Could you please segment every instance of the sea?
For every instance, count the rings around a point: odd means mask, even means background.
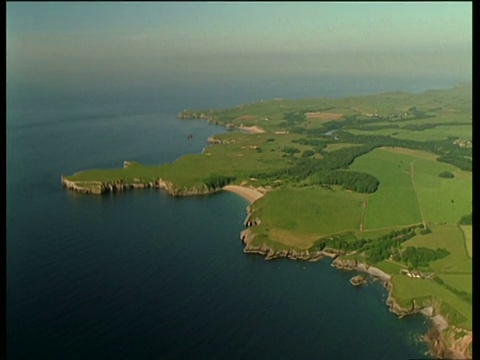
[[[47,84],[26,85],[9,83],[7,88],[6,135],[6,349],[7,359],[334,359],[428,359],[426,345],[418,340],[429,328],[427,319],[416,315],[398,319],[386,307],[387,292],[380,283],[372,281],[363,287],[355,288],[348,281],[355,273],[333,269],[330,259],[312,262],[281,259],[267,261],[260,255],[245,254],[239,237],[246,214],[247,201],[235,194],[224,192],[206,196],[174,198],[157,189],[141,189],[97,196],[76,193],[61,187],[60,177],[87,169],[118,168],[127,160],[152,165],[174,161],[183,155],[199,153],[207,146],[207,137],[227,130],[200,120],[179,120],[175,117],[182,109],[219,109],[270,98],[340,97],[392,91],[420,92],[432,88],[447,88],[456,85],[456,78],[399,78],[320,74],[316,77],[256,78],[225,81],[181,82],[177,84],[134,84],[117,89],[97,87],[91,91],[76,88],[74,84],[49,89]]]

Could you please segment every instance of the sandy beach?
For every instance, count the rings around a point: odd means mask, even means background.
[[[263,196],[264,194],[260,192],[257,190],[245,187],[234,185],[228,185],[223,187],[223,190],[232,192],[237,194],[243,197],[249,201],[251,203],[252,203]]]
[[[248,127],[242,126],[244,127],[239,127],[239,129],[247,133],[252,134],[265,133],[265,130],[262,129],[257,126],[252,126]]]

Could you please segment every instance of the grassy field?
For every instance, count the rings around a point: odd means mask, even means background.
[[[366,229],[371,229],[421,223],[422,219],[415,191],[412,183],[410,169],[410,163],[411,159],[408,155],[392,153],[383,149],[375,149],[369,153],[358,158],[354,162],[350,167],[352,170],[365,172],[375,176],[379,179],[381,183],[378,191],[372,194],[368,195],[368,205],[366,211]]]
[[[435,223],[456,223],[464,215],[472,211],[472,173],[460,170],[449,164],[428,160],[419,159],[415,161],[414,165],[415,169],[415,183],[421,198],[423,207],[427,221]],[[444,171],[448,171],[456,175],[451,179],[442,178],[437,175]]]
[[[472,231],[472,226],[470,225],[462,225],[460,226],[464,234],[465,239],[465,243],[468,256],[471,258],[473,257],[473,253],[472,244],[473,240]]]
[[[420,207],[422,208],[426,221],[436,223],[456,223],[463,214],[471,213],[472,201],[472,174],[458,169],[451,165],[435,161],[436,156],[427,152],[397,148],[380,148],[356,159],[350,168],[354,170],[367,172],[377,177],[381,182],[380,189],[376,193],[369,195],[366,220],[366,228],[377,228],[421,222]],[[442,178],[437,175],[443,171],[450,171],[456,175],[453,179]],[[414,174],[414,182],[412,182],[412,162]],[[389,207],[395,210],[390,212],[385,212]],[[417,197],[415,190],[419,193]]]
[[[384,260],[375,264],[375,268],[376,267],[385,272],[389,274],[395,275],[400,273],[402,269],[406,269],[407,267],[403,264],[398,263],[388,260]]]
[[[411,239],[403,243],[403,247],[411,246],[433,248],[431,249],[442,248],[446,249],[451,253],[447,257],[435,261],[430,264],[431,268],[437,273],[456,271],[457,268],[464,269],[461,271],[468,271],[468,267],[466,265],[470,259],[466,253],[463,235],[459,227],[455,224],[448,224],[444,225],[432,225],[430,226],[432,233],[424,235],[418,235]]]
[[[319,187],[307,187],[303,188],[286,188],[271,192],[253,204],[252,209],[252,216],[260,218],[262,222],[259,226],[253,228],[256,233],[268,234],[271,239],[285,245],[301,248],[306,248],[319,238],[326,235],[350,229],[354,230],[359,228],[363,200],[361,195],[341,190],[332,191]]]
[[[460,291],[465,291],[471,294],[472,292],[473,281],[473,277],[472,273],[461,274],[459,273],[457,274],[444,274],[438,275],[442,280],[450,286]]]

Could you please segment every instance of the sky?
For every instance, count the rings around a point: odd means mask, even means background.
[[[75,82],[86,84],[101,81],[120,83],[202,80],[221,76],[240,77],[264,74],[315,74],[324,72],[383,73],[416,75],[423,72],[440,75],[447,72],[471,76],[472,58],[472,2],[466,2],[239,2],[7,2],[6,10],[7,68],[7,81],[38,82],[42,83]]]

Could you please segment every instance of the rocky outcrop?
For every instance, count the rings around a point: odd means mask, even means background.
[[[207,114],[203,112],[198,112],[186,110],[182,110],[177,116],[178,119],[205,119],[209,120],[213,119],[213,116],[211,114]]]
[[[164,180],[160,178],[154,181],[147,182],[143,182],[139,179],[135,179],[131,182],[114,181],[110,182],[90,181],[71,181],[62,176],[61,181],[62,185],[68,189],[81,193],[98,195],[110,192],[119,192],[133,189],[156,188],[165,190],[169,195],[176,196],[190,196],[210,194],[221,191],[221,188],[217,189],[213,189],[209,188],[204,184],[188,188],[184,188],[176,187],[172,182]],[[129,163],[124,161],[124,167],[128,167]]]
[[[362,275],[359,275],[355,276],[350,279],[350,283],[354,286],[357,287],[363,285],[367,283],[366,277]]]
[[[125,191],[130,189],[139,188],[149,188],[158,187],[158,181],[152,182],[144,182],[146,183],[138,182],[127,183],[120,181],[107,182],[93,181],[73,181],[69,180],[62,176],[61,181],[62,185],[68,189],[71,190],[82,193],[99,195],[104,193],[113,192],[118,192]]]
[[[227,144],[236,143],[236,139],[229,140],[223,139],[219,139],[212,137],[208,137],[207,140],[208,143],[214,145],[223,144]]]
[[[335,267],[339,269],[354,270],[367,273],[376,278],[378,278],[383,281],[388,281],[392,278],[390,275],[384,272],[379,269],[369,265],[365,263],[361,263],[354,259],[343,259],[338,257],[332,262],[331,266]]]

